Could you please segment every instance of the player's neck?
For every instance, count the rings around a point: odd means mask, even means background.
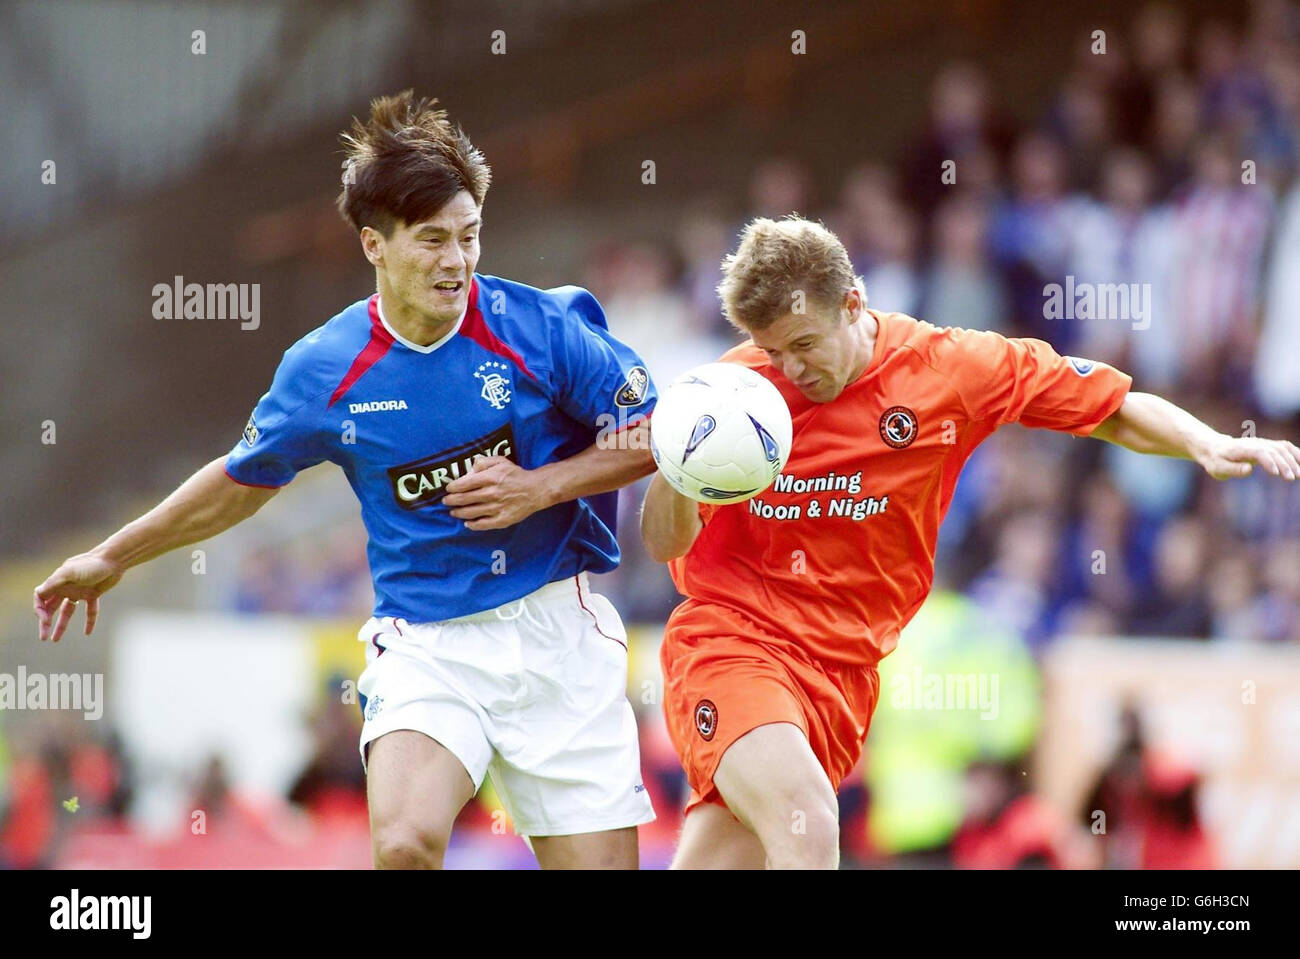
[[[459,318],[440,320],[432,318],[409,308],[393,293],[384,289],[384,285],[380,283],[379,294],[379,308],[382,319],[389,327],[403,339],[420,346],[429,346],[444,338],[459,323]]]
[[[877,344],[879,329],[879,323],[871,313],[863,309],[859,322],[855,326],[858,331],[857,356],[849,383],[855,382],[871,364]]]

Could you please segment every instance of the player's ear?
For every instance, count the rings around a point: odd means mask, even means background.
[[[361,228],[360,239],[364,254],[369,262],[376,267],[383,266],[385,247],[385,241],[382,233],[369,226]]]
[[[842,316],[849,326],[856,323],[860,317],[864,305],[858,287],[854,286],[845,294],[845,298],[842,308]]]

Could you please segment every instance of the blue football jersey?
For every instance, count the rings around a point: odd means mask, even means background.
[[[620,561],[614,526],[617,491],[555,505],[503,530],[472,531],[442,503],[447,483],[467,473],[476,457],[501,454],[527,470],[570,457],[593,445],[598,434],[633,425],[652,411],[657,395],[643,361],[609,333],[602,308],[590,293],[573,285],[546,291],[477,273],[471,280],[467,309],[455,328],[437,343],[422,347],[397,336],[381,315],[378,294],[354,304],[290,347],[226,463],[227,475],[240,484],[280,488],[302,470],[327,460],[341,466],[361,504],[376,599],[373,615],[401,617],[413,622],[439,621],[495,607],[581,571],[608,572]]]

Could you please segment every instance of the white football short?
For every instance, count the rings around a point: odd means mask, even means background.
[[[394,730],[416,730],[439,742],[460,760],[478,789],[487,773],[520,836],[567,835],[629,827],[656,818],[642,781],[636,722],[627,694],[627,636],[616,610],[606,598],[591,592],[585,573],[546,585],[512,604],[447,621],[417,624],[390,617],[369,620],[357,635],[366,645],[367,666],[358,681],[365,719],[359,744],[364,765],[369,743]]]

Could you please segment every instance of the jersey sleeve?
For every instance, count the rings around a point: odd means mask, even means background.
[[[231,479],[244,485],[277,488],[288,484],[299,471],[318,464],[327,458],[327,451],[322,444],[318,427],[328,388],[316,389],[318,385],[308,374],[302,358],[292,347],[279,366],[268,391],[259,401],[248,421],[241,439],[227,457],[225,468]]]
[[[552,385],[554,402],[573,419],[596,430],[611,429],[615,431],[634,424],[651,413],[657,400],[657,392],[644,363],[636,353],[609,332],[603,310],[591,293],[570,287],[565,300],[563,318],[554,324],[552,331]]]
[[[996,425],[1018,422],[1027,427],[1051,429],[1086,436],[1120,408],[1133,382],[1130,376],[1102,362],[1059,355],[1046,341],[1030,338],[1006,338],[992,331],[947,330],[944,365],[973,419],[990,421]]]

